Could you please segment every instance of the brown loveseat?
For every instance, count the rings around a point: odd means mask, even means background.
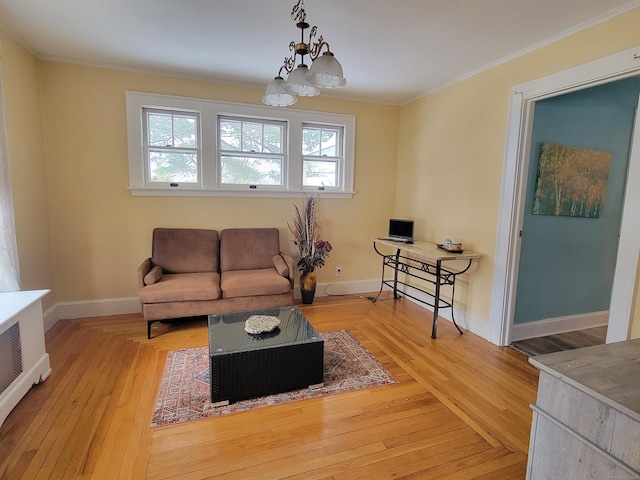
[[[197,229],[155,228],[153,232],[151,257],[146,259],[138,268],[139,298],[141,303],[143,316],[147,323],[148,338],[151,338],[151,326],[154,321],[205,315],[215,313],[277,307],[293,304],[293,261],[291,257],[280,252],[279,231],[274,228],[249,228],[227,229],[221,231]]]

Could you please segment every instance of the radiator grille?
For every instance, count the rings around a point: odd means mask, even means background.
[[[19,325],[17,323],[0,335],[0,394],[4,392],[11,384],[22,372],[22,357],[20,335]]]

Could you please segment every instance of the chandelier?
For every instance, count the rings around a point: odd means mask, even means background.
[[[317,32],[317,27],[313,26],[309,33],[308,41],[305,43],[305,31],[310,25],[306,21],[306,13],[303,0],[298,0],[291,11],[291,19],[296,22],[296,27],[301,30],[301,39],[299,43],[292,41],[289,46],[292,55],[284,59],[284,63],[280,68],[276,77],[267,85],[265,94],[262,100],[266,105],[284,107],[292,105],[297,102],[297,96],[317,96],[320,92],[319,88],[340,88],[346,84],[346,80],[343,75],[342,67],[331,51],[328,43],[320,35],[314,42]],[[305,58],[308,55],[312,62],[310,69],[305,63]],[[282,76],[283,70],[288,74],[286,82]],[[296,59],[299,55],[300,62],[296,67]],[[326,51],[321,54],[322,49],[326,47]]]

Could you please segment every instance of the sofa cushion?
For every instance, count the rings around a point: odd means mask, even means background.
[[[162,278],[163,274],[162,268],[159,266],[154,266],[144,277],[144,284],[147,285],[151,285],[157,282]]]
[[[291,291],[291,285],[289,280],[279,274],[275,268],[271,267],[266,269],[246,270],[242,270],[222,272],[221,277],[221,288],[223,298],[265,295],[271,295],[287,293]]]
[[[192,229],[164,228],[155,228],[153,232],[152,255],[151,259],[153,264],[161,267],[165,273],[219,272],[219,236],[216,230]]]
[[[275,228],[240,228],[236,229],[225,229],[220,234],[220,272],[243,270],[252,270],[273,268],[273,257],[280,253],[279,236],[279,230]]]
[[[221,298],[221,291],[219,286],[220,280],[220,274],[209,272],[207,273],[164,274],[158,282],[144,287],[139,291],[139,298],[142,303],[160,303],[190,301],[202,301],[215,300]]]

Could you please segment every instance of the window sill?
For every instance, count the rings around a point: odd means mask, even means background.
[[[216,190],[180,188],[150,188],[128,187],[132,196],[194,197],[261,197],[284,198],[297,198],[305,194],[321,194],[323,198],[352,198],[356,192],[352,191],[347,192],[331,190],[309,189],[294,191],[282,191],[251,189],[233,189]]]

